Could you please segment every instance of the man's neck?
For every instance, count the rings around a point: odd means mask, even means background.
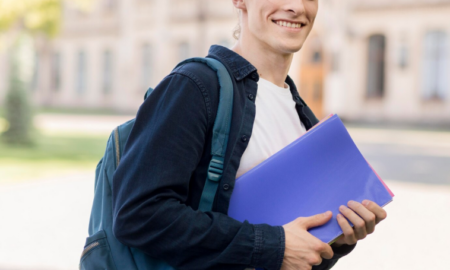
[[[251,40],[246,40],[243,34],[232,50],[240,55],[256,67],[260,76],[261,77],[281,87],[285,87],[285,81],[293,58],[293,54],[279,54],[268,48],[258,42],[251,42]]]

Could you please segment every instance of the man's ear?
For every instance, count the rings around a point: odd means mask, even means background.
[[[233,4],[235,7],[236,8],[240,10],[246,10],[246,5],[245,0],[232,0]]]

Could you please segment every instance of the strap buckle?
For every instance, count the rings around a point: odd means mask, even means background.
[[[221,178],[223,173],[223,166],[224,162],[223,157],[215,156],[214,155],[210,162],[208,169],[208,179],[212,181],[216,182],[220,181]]]

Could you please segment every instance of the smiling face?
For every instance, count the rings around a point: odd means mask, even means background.
[[[291,54],[300,50],[307,37],[311,30],[318,11],[318,0],[233,0],[235,7],[241,10],[241,25],[242,27],[241,38],[253,43],[256,42],[260,45],[281,54]]]

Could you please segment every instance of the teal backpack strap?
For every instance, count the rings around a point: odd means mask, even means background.
[[[118,167],[126,141],[128,137],[132,127],[133,127],[135,120],[133,119],[122,125],[115,128],[114,133],[114,146],[115,162],[116,168]],[[146,92],[144,96],[144,100],[148,98],[148,96],[152,93],[154,89],[153,88],[149,88]],[[124,142],[121,137],[126,138]],[[124,131],[126,134],[123,136]]]
[[[116,127],[114,130],[114,155],[116,168],[118,167],[126,141],[130,133],[135,121],[135,119],[133,119],[120,126]],[[146,92],[144,96],[144,100],[152,93],[154,89],[153,88],[149,88]]]
[[[144,96],[144,100],[147,99],[148,96],[152,93],[154,89],[153,88],[149,88],[146,92]]]
[[[122,154],[120,144],[119,126],[114,129],[114,137],[113,135],[114,141],[114,152],[115,166],[116,170],[118,166],[119,165]]]
[[[224,165],[224,160],[230,131],[233,105],[233,86],[231,78],[227,70],[223,64],[217,60],[210,58],[192,58],[184,61],[177,65],[177,67],[190,62],[199,62],[207,65],[217,73],[220,89],[220,99],[217,114],[214,125],[213,130],[212,146],[211,150],[212,158],[209,165],[206,182],[202,194],[199,206],[199,210],[204,212],[212,210],[214,200],[219,184],[219,182],[222,177]]]

